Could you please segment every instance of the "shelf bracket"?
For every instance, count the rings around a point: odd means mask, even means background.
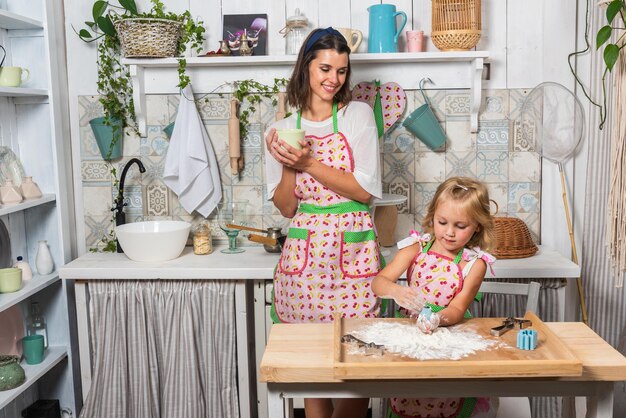
[[[478,130],[478,116],[481,102],[482,86],[483,58],[476,58],[471,61],[470,70],[470,132],[475,134]]]
[[[147,129],[146,114],[146,96],[144,91],[145,87],[144,67],[137,65],[130,65],[129,68],[133,89],[133,97],[135,113],[139,133],[141,137],[146,136]]]

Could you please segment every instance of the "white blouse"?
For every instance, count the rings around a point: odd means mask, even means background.
[[[360,186],[375,198],[382,198],[382,188],[379,146],[377,128],[372,110],[367,103],[353,101],[338,111],[337,115],[339,132],[343,133],[351,149],[355,165],[353,175]],[[269,152],[265,146],[267,195],[268,201],[272,199],[276,188],[282,176],[282,166]],[[301,118],[301,128],[305,130],[307,135],[322,137],[333,133],[333,121],[332,116],[325,120],[317,122]],[[288,117],[272,124],[264,134],[264,138],[272,127],[278,129],[296,129],[297,115],[295,113]]]

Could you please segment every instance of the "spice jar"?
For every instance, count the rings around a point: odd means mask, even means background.
[[[288,55],[297,55],[302,45],[308,34],[308,19],[302,14],[298,8],[295,11],[295,15],[291,16],[286,19],[286,25],[280,32],[286,40],[286,44],[285,53]]]
[[[203,255],[212,253],[213,250],[212,245],[212,241],[211,232],[208,224],[205,221],[200,223],[194,228],[193,233],[193,242],[194,254]]]

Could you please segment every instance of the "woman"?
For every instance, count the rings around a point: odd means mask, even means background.
[[[377,129],[371,108],[365,103],[351,102],[349,48],[343,36],[332,28],[314,30],[303,43],[287,91],[287,99],[290,106],[298,111],[291,116],[275,123],[266,136],[266,169],[269,197],[284,217],[292,218],[288,235],[274,276],[274,298],[272,317],[275,322],[331,322],[335,313],[347,317],[377,317],[381,308],[371,289],[371,280],[381,268],[381,259],[368,204],[372,198],[382,196]],[[305,399],[306,417],[365,417],[368,399],[348,399],[336,400],[334,407],[330,399]],[[302,149],[298,150],[279,139],[275,129],[300,128],[306,131],[305,140],[301,141]]]

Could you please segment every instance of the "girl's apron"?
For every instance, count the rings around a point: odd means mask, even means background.
[[[378,273],[381,267],[381,257],[368,205],[347,199],[324,186],[308,174],[297,171],[295,193],[300,200],[299,209],[291,222],[288,234],[275,273],[272,318],[275,322],[297,323],[304,322],[331,322],[335,313],[339,313],[344,317],[377,317],[380,309],[377,299],[371,289],[371,278]],[[333,168],[350,173],[354,172],[354,163],[351,149],[344,134],[338,131],[336,102],[333,106],[333,133],[320,138],[312,135],[305,137],[311,146],[311,152],[318,161]],[[301,112],[297,114],[297,128],[301,127]]]
[[[454,259],[429,251],[434,241],[428,243],[416,257],[407,271],[407,277],[408,285],[418,289],[434,313],[443,310],[463,287],[463,272],[458,264],[462,258],[464,249],[462,249]],[[477,398],[422,398],[416,399],[390,398],[390,409],[388,413],[388,418],[423,417],[470,417],[477,402]],[[401,315],[407,315],[406,310],[400,309]]]

